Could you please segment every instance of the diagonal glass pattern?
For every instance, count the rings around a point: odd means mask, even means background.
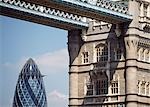
[[[41,77],[43,77],[40,72],[37,66],[34,61],[30,58],[26,63],[23,68],[19,76],[18,81],[16,87],[14,98],[13,105],[13,107],[47,107],[47,102],[45,88],[43,82],[43,78]]]

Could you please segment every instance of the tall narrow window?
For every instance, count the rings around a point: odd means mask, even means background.
[[[121,52],[122,54],[121,49],[117,49],[116,59],[118,60],[121,59]]]
[[[83,52],[82,55],[82,63],[89,63],[89,56],[88,52]]]
[[[118,94],[118,81],[113,81],[111,84],[111,93],[114,94]]]
[[[106,47],[105,46],[102,52],[102,56],[101,58],[102,60],[100,61],[108,61],[108,48]]]
[[[138,50],[137,55],[137,59],[140,60],[140,50]]]
[[[143,50],[144,52],[143,48],[140,48],[138,51],[137,57],[138,55],[138,60],[142,61],[143,59],[144,61],[144,54]]]
[[[96,54],[97,56],[96,57],[98,63],[100,60],[100,58],[102,51],[100,47],[96,49]]]
[[[147,16],[147,11],[148,5],[146,4],[144,4],[144,16]]]
[[[144,61],[144,51],[141,52],[140,60],[143,61]]]
[[[140,93],[140,81],[138,80],[137,88],[138,92],[139,95]]]
[[[118,49],[115,49],[115,60],[120,60],[121,58],[122,52],[120,48],[116,48]]]
[[[108,84],[106,79],[104,80],[97,80],[96,83],[96,95],[107,94],[108,92]]]
[[[150,93],[150,88],[148,87],[150,87],[149,83],[147,83],[146,88],[146,95],[149,95]]]
[[[145,81],[142,81],[141,88],[141,94],[145,95]]]
[[[149,62],[149,53],[148,49],[145,53],[145,61],[148,62]]]
[[[92,82],[89,82],[85,85],[87,85],[87,95],[93,95],[93,86]]]
[[[95,86],[96,90],[94,91],[96,91],[96,95],[107,94],[108,92],[108,81],[106,73],[104,72],[99,71],[99,73],[97,75],[97,80],[95,82]]]

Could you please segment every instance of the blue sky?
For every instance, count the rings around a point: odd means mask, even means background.
[[[69,60],[68,62],[67,41],[67,31],[50,27],[33,23],[16,19],[11,18],[2,16],[0,16],[0,62],[1,60],[0,67],[0,74],[1,78],[0,83],[0,89],[1,93],[0,94],[1,98],[0,107],[11,107],[12,105],[13,98],[15,87],[17,82],[18,76],[23,66],[28,58],[33,58],[37,64],[42,74],[46,75],[44,78],[44,82],[46,89],[48,101],[48,107],[65,107],[67,106],[68,88],[68,66]]]

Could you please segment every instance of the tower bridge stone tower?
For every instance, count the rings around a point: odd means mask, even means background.
[[[90,20],[89,28],[81,30],[70,30],[68,34],[68,47],[70,59],[70,63],[69,80],[70,85],[69,90],[70,90],[69,107],[150,107],[150,0],[129,0],[128,4],[129,14],[133,14],[133,19],[131,23],[124,23],[116,25],[107,23],[100,21]]]
[[[112,0],[0,0],[0,14],[7,16],[21,19],[41,24],[60,28],[68,30],[68,48],[70,61],[69,70],[69,107],[150,107],[150,0],[114,0],[115,2]]]

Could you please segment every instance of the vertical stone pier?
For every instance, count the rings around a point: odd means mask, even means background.
[[[125,71],[126,79],[125,77],[126,81],[126,107],[137,107],[137,60],[136,62],[137,56],[137,52],[138,38],[134,37],[127,37],[125,38],[126,54],[126,73]]]
[[[76,29],[77,30],[72,30],[68,31],[68,49],[70,62],[69,63],[69,107],[78,107],[78,92],[79,94],[78,89],[79,89],[78,86],[79,82],[78,84],[78,62],[79,64],[78,60],[79,62],[78,56],[80,51],[81,45],[82,47],[81,31]]]
[[[135,0],[129,0],[129,14],[132,14],[133,15],[133,19],[131,23],[129,25],[127,29],[127,30],[126,34],[124,38],[126,51],[126,61],[125,76],[126,90],[125,88],[126,92],[126,107],[137,107],[138,103],[137,105],[137,93],[138,95],[137,90],[137,54],[138,38],[137,30],[139,23],[139,15],[140,13],[138,8],[139,6],[138,7],[138,2]]]

